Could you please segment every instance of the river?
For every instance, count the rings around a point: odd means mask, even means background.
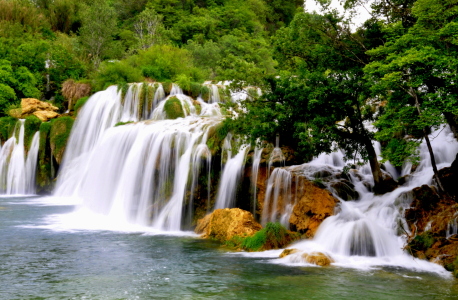
[[[0,198],[0,299],[7,299],[420,299],[445,299],[458,298],[458,284],[454,279],[433,273],[415,271],[399,268],[387,267],[360,269],[337,267],[299,267],[278,264],[272,255],[235,253],[220,247],[218,243],[201,239],[189,233],[166,235],[137,228],[109,230],[110,225],[100,218],[100,224],[95,225],[89,216],[86,220],[83,214],[76,214],[74,205],[62,205],[63,201],[29,197],[25,198]]]

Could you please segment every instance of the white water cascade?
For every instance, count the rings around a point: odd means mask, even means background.
[[[177,85],[173,85],[169,96],[165,97],[162,87],[157,84],[131,84],[124,97],[116,87],[111,87],[92,96],[81,110],[73,128],[55,192],[56,196],[74,196],[83,200],[83,205],[98,213],[107,215],[117,220],[149,226],[158,230],[177,231],[190,224],[192,219],[194,194],[200,176],[204,171],[207,177],[207,196],[210,200],[210,176],[212,156],[207,144],[210,133],[214,134],[216,125],[221,122],[221,112],[217,103],[206,103],[199,97],[196,101],[185,95]],[[249,146],[242,146],[234,158],[228,148],[223,150],[229,157],[224,169],[228,176],[222,176],[221,185],[228,186],[228,190],[235,190],[236,178],[233,173],[241,174]],[[176,106],[180,107],[184,117],[170,120],[166,107],[169,100]],[[230,206],[233,198],[224,193],[217,200]],[[207,210],[211,208],[208,201]],[[124,123],[115,126],[119,121]]]
[[[281,168],[275,168],[268,180],[261,218],[261,224],[264,225],[269,222],[279,222],[284,226],[288,228],[289,226],[289,219],[291,215],[294,204],[292,201],[291,190],[292,176],[289,171]]]
[[[31,145],[27,158],[26,157],[24,146],[24,124],[25,120],[21,119],[16,125],[12,137],[8,139],[0,150],[0,194],[13,195],[30,195],[35,194],[36,190],[35,181],[35,176],[37,163],[39,140],[39,132],[35,133]]]
[[[372,183],[371,175],[367,171],[368,165],[356,170],[350,170],[350,176],[356,189],[362,197],[356,201],[340,201],[339,212],[335,215],[327,218],[320,226],[313,240],[302,241],[290,246],[300,250],[299,252],[288,256],[280,260],[289,263],[296,263],[303,264],[302,253],[321,252],[326,254],[334,259],[336,265],[355,267],[365,267],[377,265],[387,265],[402,266],[417,269],[434,269],[441,273],[442,267],[410,257],[403,249],[405,242],[404,232],[410,232],[403,217],[403,210],[408,208],[412,200],[408,193],[414,188],[426,184],[432,184],[433,173],[426,146],[422,144],[420,148],[421,162],[415,172],[411,174],[406,183],[392,192],[381,195],[375,195],[367,189],[367,185]],[[432,134],[433,139],[432,144],[438,169],[450,166],[458,150],[458,144],[449,130],[445,128]],[[310,163],[303,165],[304,174],[313,180],[312,174],[321,168],[327,171],[341,172],[341,168],[344,164],[341,153],[334,153],[330,155],[322,155]]]

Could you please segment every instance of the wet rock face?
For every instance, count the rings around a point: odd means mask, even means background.
[[[356,200],[360,197],[359,193],[355,190],[355,186],[350,181],[346,180],[342,180],[337,182],[331,183],[330,187],[335,190],[335,192],[341,199],[346,201],[351,200]]]
[[[329,191],[318,187],[312,182],[304,179],[301,185],[301,194],[296,195],[297,201],[290,218],[291,229],[302,233],[305,237],[309,238],[313,237],[320,224],[329,216],[334,215],[334,211],[338,201],[335,197],[333,197]]]
[[[449,270],[457,272],[454,263],[458,254],[458,235],[447,236],[449,225],[454,219],[458,210],[458,205],[452,198],[445,194],[439,194],[434,187],[424,185],[412,190],[414,197],[410,209],[406,210],[405,217],[412,233],[409,238],[406,250],[414,256],[434,262],[444,266]]]
[[[253,216],[250,212],[242,210],[238,208],[229,209],[228,207],[224,209],[218,209],[199,220],[195,232],[202,235],[205,238],[213,238],[223,242],[229,240],[235,236],[252,236],[263,227],[260,224],[256,222]]]
[[[454,161],[450,167],[446,168],[444,168],[438,171],[441,182],[445,190],[458,202],[458,153]]]

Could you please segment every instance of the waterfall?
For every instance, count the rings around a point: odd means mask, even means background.
[[[20,118],[14,129],[12,137],[8,139],[0,150],[0,194],[13,195],[22,195],[35,194],[35,177],[37,162],[39,139],[39,134],[38,132],[34,135],[29,152],[26,160],[24,145],[24,134],[25,130],[24,126],[25,120]]]
[[[253,215],[256,215],[257,197],[257,183],[260,163],[263,150],[263,148],[260,148],[256,146],[254,151],[253,158],[252,168],[251,181],[253,198],[252,207],[252,211]]]
[[[313,240],[302,241],[292,246],[302,251],[285,258],[284,261],[294,262],[301,261],[299,253],[318,251],[326,253],[335,259],[336,264],[354,266],[358,264],[365,265],[404,265],[415,268],[423,263],[408,256],[403,249],[405,238],[402,234],[407,228],[403,213],[410,205],[412,198],[410,191],[414,188],[426,184],[432,184],[433,173],[427,151],[426,145],[422,144],[420,148],[421,162],[416,171],[412,173],[407,182],[392,192],[381,195],[375,195],[366,188],[366,184],[371,182],[370,169],[367,165],[356,170],[352,170],[349,175],[362,199],[355,201],[340,201],[339,212],[335,215],[327,218],[320,226]],[[432,144],[437,159],[438,169],[449,166],[454,159],[458,149],[458,144],[454,139],[448,127],[433,133],[434,138]],[[303,174],[310,178],[311,174],[316,173],[317,167],[327,171],[332,170],[338,171],[343,164],[341,152],[331,154],[321,155],[309,164],[303,165]],[[449,234],[452,233],[454,225],[452,220]]]
[[[219,186],[216,200],[215,209],[230,208],[235,207],[235,198],[238,184],[240,180],[245,163],[246,155],[249,148],[247,145],[242,145],[240,148],[238,153],[233,157],[229,158],[224,167]]]
[[[111,87],[92,96],[80,112],[71,133],[55,192],[55,196],[74,196],[82,199],[84,206],[98,213],[107,215],[117,220],[149,226],[159,230],[174,231],[181,230],[193,222],[194,199],[199,177],[204,171],[207,175],[207,210],[210,204],[211,152],[207,145],[207,140],[217,124],[221,122],[221,112],[217,103],[209,104],[200,99],[195,100],[185,95],[177,85],[173,85],[169,96],[165,97],[162,86],[158,84],[130,84],[124,97],[116,87]],[[180,113],[176,119],[169,119],[169,111],[167,105]],[[244,163],[247,150],[245,146],[236,157]],[[243,163],[238,168],[243,169]]]
[[[263,226],[268,222],[279,222],[286,227],[289,227],[289,218],[291,214],[293,206],[291,194],[291,185],[292,177],[290,172],[281,168],[275,168],[268,180],[265,197],[263,204],[261,223]]]

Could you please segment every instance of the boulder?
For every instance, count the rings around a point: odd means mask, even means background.
[[[291,254],[297,253],[300,250],[293,248],[289,249],[287,249],[283,250],[279,257],[280,258],[286,257],[287,256]]]
[[[317,229],[324,219],[334,214],[334,209],[339,201],[328,191],[318,187],[309,180],[304,179],[300,181],[301,187],[301,192],[296,195],[297,202],[293,209],[290,219],[291,229],[298,231],[308,238],[313,237]]]
[[[309,254],[307,253],[302,254],[302,257],[306,263],[314,264],[320,266],[328,266],[335,261],[332,258],[325,254],[320,252],[313,252]]]
[[[21,106],[22,114],[23,116],[32,114],[36,111],[52,111],[54,112],[58,110],[58,108],[49,103],[41,101],[37,99],[31,98],[23,98],[21,101]]]
[[[252,236],[263,227],[260,224],[256,222],[253,216],[250,212],[238,208],[226,209],[218,209],[199,220],[198,220],[195,232],[202,235],[205,238],[212,238],[221,241],[226,241],[237,235],[238,236]]]
[[[57,112],[58,108],[47,102],[41,101],[37,99],[33,98],[23,98],[21,101],[21,107],[19,108],[10,110],[9,113],[12,117],[17,118],[24,118],[28,116],[33,115],[37,116],[41,121],[45,122],[50,120],[59,116]]]
[[[38,118],[43,122],[46,122],[50,120],[58,117],[59,115],[59,114],[53,111],[36,111],[32,114],[34,115]]]
[[[331,183],[331,189],[332,187],[335,191],[335,192],[341,199],[346,201],[351,200],[356,200],[360,197],[359,193],[355,190],[355,186],[348,180],[342,179],[342,180],[335,182]]]

